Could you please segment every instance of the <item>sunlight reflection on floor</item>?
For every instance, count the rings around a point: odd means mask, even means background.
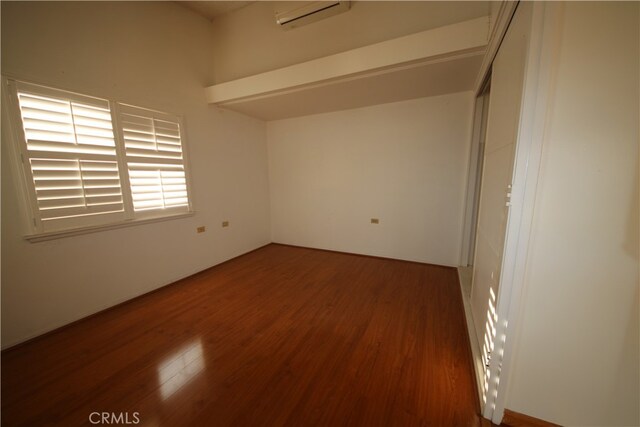
[[[203,354],[202,342],[198,338],[197,342],[193,342],[181,348],[176,352],[165,360],[158,368],[158,374],[162,399],[165,400],[170,397],[183,386],[193,379],[204,370],[205,364]]]

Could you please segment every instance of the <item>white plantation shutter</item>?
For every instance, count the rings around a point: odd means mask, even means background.
[[[184,133],[181,119],[173,115],[117,103],[107,100],[24,82],[3,78],[3,83],[7,88],[8,99],[16,126],[10,126],[15,142],[12,158],[22,165],[23,175],[19,181],[29,202],[31,227],[26,238],[35,241],[61,235],[172,217],[179,217],[192,212],[184,147]]]
[[[109,101],[42,87],[21,82],[15,82],[16,96],[22,122],[23,138],[21,150],[22,160],[33,183],[34,196],[37,207],[37,220],[41,222],[41,232],[76,225],[94,225],[124,217],[124,204]]]
[[[181,125],[178,117],[131,106],[119,105],[119,125],[123,137],[134,212],[138,214],[147,211],[169,210],[174,211],[189,211],[190,207],[183,151]]]

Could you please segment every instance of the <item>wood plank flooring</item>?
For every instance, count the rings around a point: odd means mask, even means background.
[[[121,414],[143,426],[484,426],[476,412],[478,407],[456,269],[272,244],[35,340],[2,353],[2,426],[89,425],[92,411]]]

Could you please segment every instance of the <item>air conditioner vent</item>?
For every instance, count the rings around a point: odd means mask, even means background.
[[[282,29],[291,29],[317,21],[347,11],[350,6],[350,1],[279,1],[275,3],[275,12],[276,22]]]

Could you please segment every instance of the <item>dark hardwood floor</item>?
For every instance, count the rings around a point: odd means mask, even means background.
[[[123,413],[143,426],[359,426],[481,426],[478,407],[457,273],[451,268],[272,244],[109,310],[2,353],[2,426],[90,425],[91,412]]]

